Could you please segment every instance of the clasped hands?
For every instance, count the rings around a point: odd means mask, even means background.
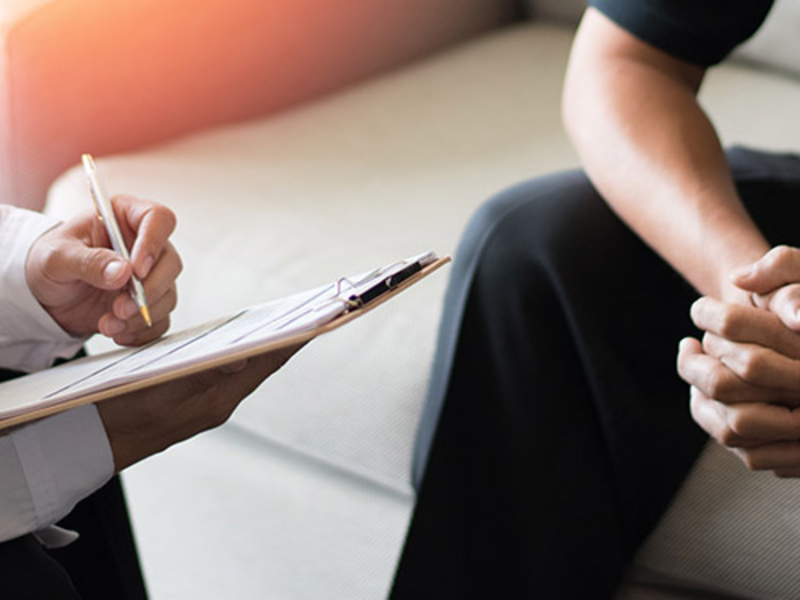
[[[754,264],[732,275],[732,282],[749,301],[729,302],[703,297],[692,304],[691,317],[696,326],[704,332],[702,341],[687,337],[680,342],[678,357],[678,373],[690,386],[691,412],[694,419],[710,436],[736,454],[751,470],[770,470],[779,477],[800,477],[800,249],[780,246],[771,250]]]

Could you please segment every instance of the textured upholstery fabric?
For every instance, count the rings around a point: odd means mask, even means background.
[[[795,479],[777,479],[770,472],[752,473],[733,455],[715,444],[709,444],[689,479],[656,531],[641,551],[633,575],[638,580],[669,582],[673,587],[714,592],[716,598],[747,598],[753,600],[791,600],[800,597],[800,575],[796,563],[796,549],[800,544],[800,492]]]

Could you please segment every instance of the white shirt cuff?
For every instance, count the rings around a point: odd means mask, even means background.
[[[53,524],[68,514],[78,502],[105,484],[114,473],[114,461],[106,433],[97,409],[94,405],[87,405],[50,417],[15,430],[10,435],[16,449],[29,491],[36,520],[33,531],[40,530]]]

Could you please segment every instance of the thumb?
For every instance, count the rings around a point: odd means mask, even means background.
[[[747,291],[759,294],[767,294],[785,285],[800,282],[800,249],[786,246],[777,246],[765,254],[762,258],[751,264],[731,272],[731,281],[738,287]]]
[[[109,249],[88,247],[82,243],[74,243],[63,246],[48,262],[50,269],[49,278],[66,283],[80,281],[98,289],[111,290],[118,289],[125,285],[131,274],[131,266],[115,252]]]

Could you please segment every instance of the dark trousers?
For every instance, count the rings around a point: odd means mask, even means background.
[[[697,294],[610,211],[582,172],[574,171],[546,177],[511,188],[483,206],[471,221],[455,254],[429,394],[419,429],[414,478],[418,486],[417,503],[392,590],[392,598],[593,598],[611,598],[633,555],[663,513],[706,441],[705,434],[690,420],[687,385],[676,375],[675,362],[679,338],[695,334],[688,311]],[[800,245],[800,159],[796,156],[777,156],[734,148],[728,155],[742,198],[772,244]]]
[[[81,538],[64,548],[47,551],[32,534],[0,544],[0,599],[15,600],[146,600],[147,595],[129,520],[122,487],[118,477],[114,477],[103,487],[79,503],[73,511],[58,524],[64,527],[78,531]],[[0,370],[0,380],[7,379],[16,374]]]

